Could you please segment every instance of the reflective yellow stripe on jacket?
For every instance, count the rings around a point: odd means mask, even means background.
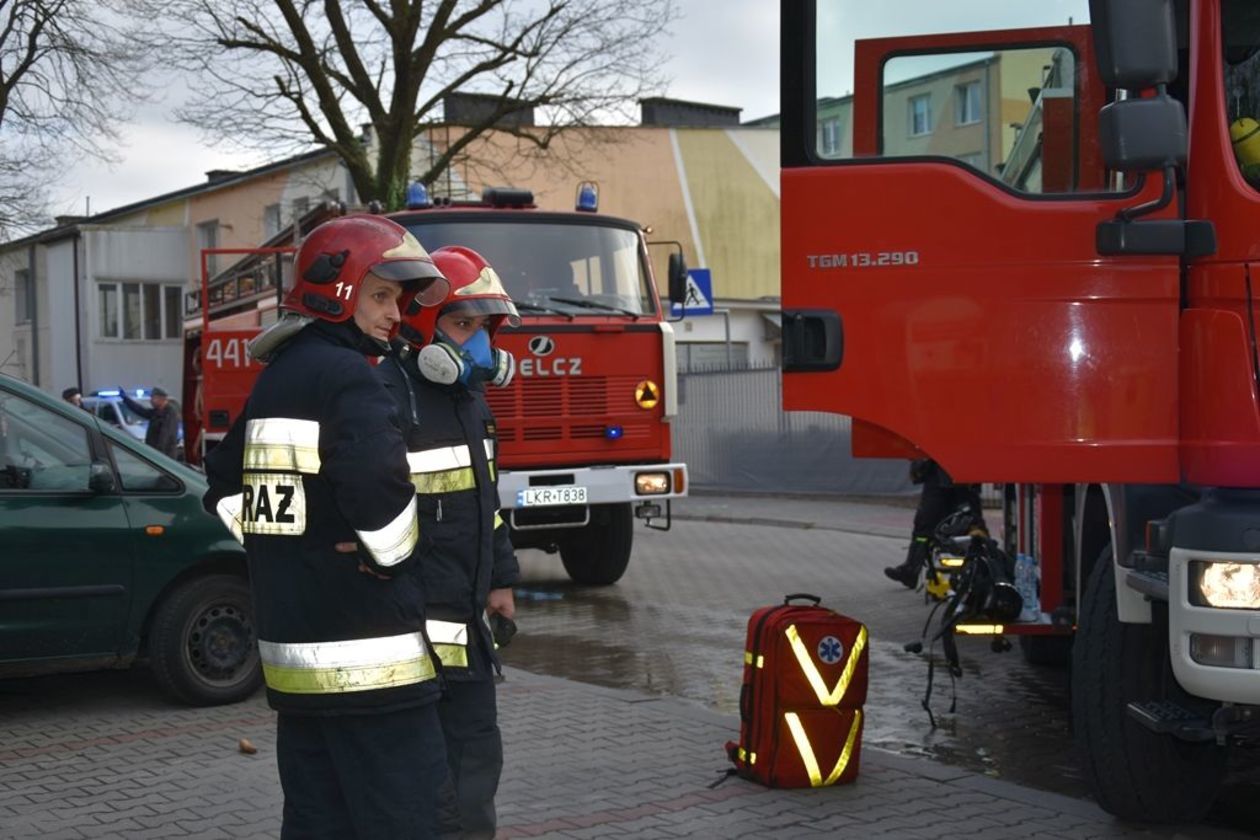
[[[320,469],[319,443],[320,425],[317,421],[288,418],[260,418],[247,421],[243,464],[244,470],[273,471],[290,471],[308,474],[317,474]]]
[[[463,623],[429,619],[426,622],[426,631],[436,653],[443,666],[468,668],[468,627]]]
[[[418,494],[429,495],[467,490],[476,488],[475,473],[471,465],[471,453],[466,444],[407,453],[412,482]],[[491,479],[495,477],[494,452],[494,443],[492,439],[485,439],[484,443]]]
[[[293,694],[330,694],[372,690],[413,684],[434,678],[435,669],[419,632],[388,637],[313,643],[278,643],[259,640],[259,648],[266,684],[275,691]]]

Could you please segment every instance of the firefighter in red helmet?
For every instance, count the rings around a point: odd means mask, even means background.
[[[444,298],[448,284],[418,241],[394,222],[369,215],[330,220],[312,231],[296,253],[294,285],[284,304],[289,313],[259,343],[268,362],[225,440],[208,454],[206,508],[219,512],[241,538],[247,551],[257,638],[270,705],[278,711],[277,762],[285,798],[281,838],[356,837],[427,838],[435,833],[437,792],[446,772],[437,710],[438,679],[424,636],[423,594],[411,569],[421,537],[405,449],[393,403],[364,356],[381,355],[400,319],[399,296],[425,303]]]
[[[493,268],[475,251],[455,245],[433,251],[433,260],[450,282],[450,292],[440,305],[427,309],[414,299],[404,307],[396,354],[377,368],[385,387],[393,396],[401,417],[421,525],[429,540],[416,571],[426,598],[429,636],[442,663],[448,690],[439,705],[450,776],[443,832],[466,838],[493,838],[496,822],[494,800],[502,766],[502,745],[497,719],[494,678],[500,671],[495,638],[504,644],[514,628],[512,587],[520,576],[506,524],[498,511],[496,423],[482,392],[485,385],[507,385],[515,368],[511,354],[493,346],[494,335],[503,324],[519,324],[517,312]]]

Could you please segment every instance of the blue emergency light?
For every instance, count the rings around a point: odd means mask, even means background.
[[[117,389],[107,389],[103,390],[99,390],[95,392],[95,396],[108,397],[114,397],[122,395]]]
[[[424,209],[432,206],[427,190],[423,184],[417,181],[412,183],[407,187],[405,197],[407,209]]]
[[[624,431],[623,427],[619,425],[610,425],[605,427],[604,432],[605,438],[611,441],[613,440],[617,440],[623,437]]]
[[[588,181],[579,183],[575,207],[576,211],[591,212],[597,212],[598,208],[598,186],[593,182]]]

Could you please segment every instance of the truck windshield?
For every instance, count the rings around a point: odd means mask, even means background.
[[[522,315],[550,311],[570,316],[634,316],[655,313],[655,304],[646,275],[638,234],[628,229],[590,224],[528,223],[501,221],[427,221],[409,224],[410,230],[429,251],[448,245],[462,245],[480,252],[497,271],[510,295],[522,306]]]
[[[1087,0],[1046,3],[1012,3],[1007,0],[976,0],[963,4],[918,0],[874,4],[866,0],[814,0],[814,113],[798,115],[813,132],[811,156],[822,165],[854,157],[935,157],[965,166],[1024,194],[1094,191],[1101,187],[1101,166],[1093,171],[1078,150],[1081,61],[1068,38],[1082,34],[1090,19]],[[1022,36],[1023,29],[1058,27],[1060,36]],[[975,33],[965,41],[940,33]],[[863,104],[857,89],[878,95]],[[992,30],[1015,30],[1005,35],[988,35]],[[970,42],[984,49],[961,46]]]

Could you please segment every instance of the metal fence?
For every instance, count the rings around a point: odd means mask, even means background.
[[[778,368],[699,371],[679,375],[679,415],[673,422],[674,457],[687,462],[693,488],[766,493],[827,493],[857,495],[912,495],[918,491],[909,481],[906,461],[899,459],[855,459],[850,453],[850,421],[847,417],[819,412],[783,412],[782,406],[781,372]]]

